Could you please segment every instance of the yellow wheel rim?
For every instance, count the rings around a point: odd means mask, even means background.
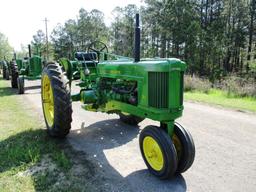
[[[163,154],[160,147],[157,142],[158,141],[154,140],[151,136],[146,136],[143,141],[143,148],[144,154],[146,159],[149,164],[154,170],[159,171],[163,168],[164,164]]]
[[[50,81],[49,77],[46,75],[43,76],[42,89],[43,103],[44,113],[47,123],[49,126],[53,126],[54,118],[54,103],[52,87]]]

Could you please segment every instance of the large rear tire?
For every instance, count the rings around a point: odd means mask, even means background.
[[[18,67],[15,61],[12,61],[10,65],[11,69],[11,84],[12,88],[18,88],[18,79],[19,75],[18,71]]]
[[[62,138],[66,136],[69,132],[71,128],[72,116],[72,109],[69,82],[62,67],[57,63],[49,63],[44,69],[42,73],[42,88],[41,94],[43,111],[48,133],[50,136]]]

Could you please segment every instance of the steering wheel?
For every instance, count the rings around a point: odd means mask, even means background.
[[[88,52],[96,52],[98,56],[98,58],[99,60],[100,52],[108,53],[108,48],[106,44],[100,41],[95,41],[91,43],[88,48]]]

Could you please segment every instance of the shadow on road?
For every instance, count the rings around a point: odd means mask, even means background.
[[[40,89],[39,90],[41,89],[41,85],[35,85],[33,86],[28,86],[26,87],[25,85],[25,91],[30,90]]]
[[[41,92],[41,85],[30,85],[35,82],[31,81],[26,81],[25,86],[25,94],[37,94]],[[11,83],[9,82],[10,86],[9,84],[10,87],[0,87],[0,97],[3,96],[17,95],[18,93],[18,89],[16,88],[11,88]],[[0,77],[0,81],[7,81],[5,80],[4,79]],[[30,84],[26,86],[26,83]],[[33,92],[37,91],[36,92],[36,93]],[[36,81],[35,83],[37,83]],[[32,92],[29,92],[30,91]]]
[[[76,149],[84,151],[88,154],[95,154],[91,158],[95,163],[104,168],[104,172],[105,177],[112,178],[112,182],[115,183],[115,191],[156,191],[163,192],[165,191],[182,192],[186,191],[186,183],[182,175],[177,175],[169,180],[161,180],[150,174],[147,169],[135,170],[123,177],[118,170],[112,166],[114,160],[114,164],[120,167],[127,167],[127,169],[133,170],[133,166],[136,167],[138,162],[138,152],[139,144],[135,145],[128,143],[138,136],[140,131],[139,126],[135,127],[127,125],[119,121],[119,119],[111,119],[97,122],[85,127],[83,122],[80,129],[72,130],[68,140],[74,145]],[[111,160],[107,159],[106,153],[112,149],[121,152],[110,156],[116,156]],[[123,147],[126,143],[130,147]],[[140,163],[143,160],[139,159]]]

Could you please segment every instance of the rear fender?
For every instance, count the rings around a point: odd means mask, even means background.
[[[66,58],[61,58],[59,61],[60,64],[64,69],[66,73],[67,77],[71,83],[72,80],[73,74],[73,67],[70,61]]]

